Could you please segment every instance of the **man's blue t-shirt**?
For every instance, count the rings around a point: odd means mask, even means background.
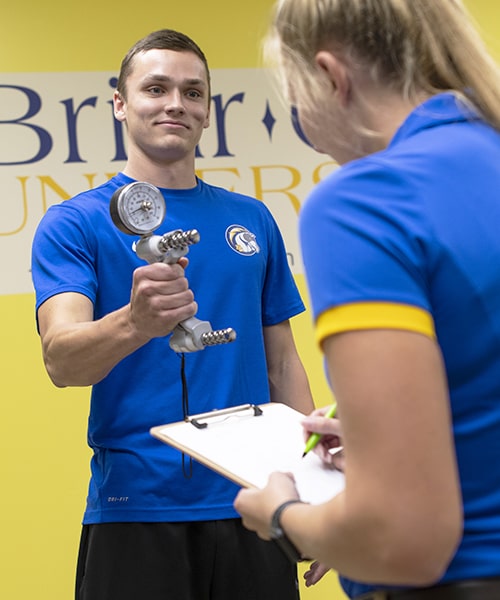
[[[233,327],[238,337],[233,343],[184,354],[190,415],[247,403],[265,403],[270,400],[262,327],[275,325],[305,310],[289,268],[282,238],[275,222],[266,206],[257,200],[212,186],[198,180],[196,188],[185,190],[161,190],[166,202],[166,217],[156,233],[160,235],[176,229],[198,229],[201,242],[190,247],[186,274],[199,307],[197,318],[211,322],[213,330]],[[93,386],[88,427],[88,442],[93,451],[90,483],[84,523],[140,521],[163,522],[216,519],[236,517],[232,504],[238,488],[233,484],[194,461],[190,479],[188,461],[184,466],[182,453],[163,444],[149,434],[150,427],[183,420],[183,390],[181,382],[181,358],[170,348],[168,336],[154,339],[123,360],[100,382]],[[50,208],[40,223],[34,239],[32,268],[37,308],[56,293],[75,292],[87,296],[94,305],[96,320],[129,303],[133,269],[146,264],[133,252],[132,245],[139,237],[123,234],[113,224],[108,210],[113,191],[133,181],[122,173],[102,185]]]

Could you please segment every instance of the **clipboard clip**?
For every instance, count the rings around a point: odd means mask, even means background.
[[[199,429],[205,429],[208,425],[207,421],[211,419],[220,419],[221,417],[226,418],[234,416],[245,416],[237,413],[241,413],[253,411],[252,416],[259,416],[263,414],[262,408],[254,404],[246,404],[240,406],[217,410],[214,410],[209,412],[196,415],[192,417],[187,417],[186,421],[190,423]]]

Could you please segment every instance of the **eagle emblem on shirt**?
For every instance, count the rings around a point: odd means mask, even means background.
[[[256,235],[241,225],[233,224],[226,229],[225,237],[228,244],[234,251],[242,255],[250,256],[260,252],[260,248],[256,240]]]

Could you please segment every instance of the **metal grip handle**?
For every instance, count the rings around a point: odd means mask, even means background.
[[[200,240],[200,233],[195,229],[185,231],[175,230],[162,235],[158,243],[159,248],[165,251],[183,249],[188,246],[198,243]]]
[[[205,333],[202,336],[202,342],[204,346],[209,346],[230,343],[236,339],[236,331],[231,328],[226,328],[224,329],[216,330]]]
[[[147,235],[140,238],[134,245],[134,250],[139,257],[151,264],[157,262],[163,262],[169,264],[173,264],[188,253],[189,246],[199,242],[200,236],[196,229],[185,231],[175,230],[162,235]]]

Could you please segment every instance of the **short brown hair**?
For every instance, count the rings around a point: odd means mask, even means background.
[[[126,82],[132,71],[134,58],[138,53],[156,49],[161,49],[177,51],[188,51],[193,53],[200,58],[205,67],[206,71],[210,98],[210,73],[207,60],[201,48],[190,38],[186,35],[177,31],[169,29],[163,29],[151,33],[134,44],[127,53],[122,62],[117,84],[117,90],[123,98],[126,98]]]

